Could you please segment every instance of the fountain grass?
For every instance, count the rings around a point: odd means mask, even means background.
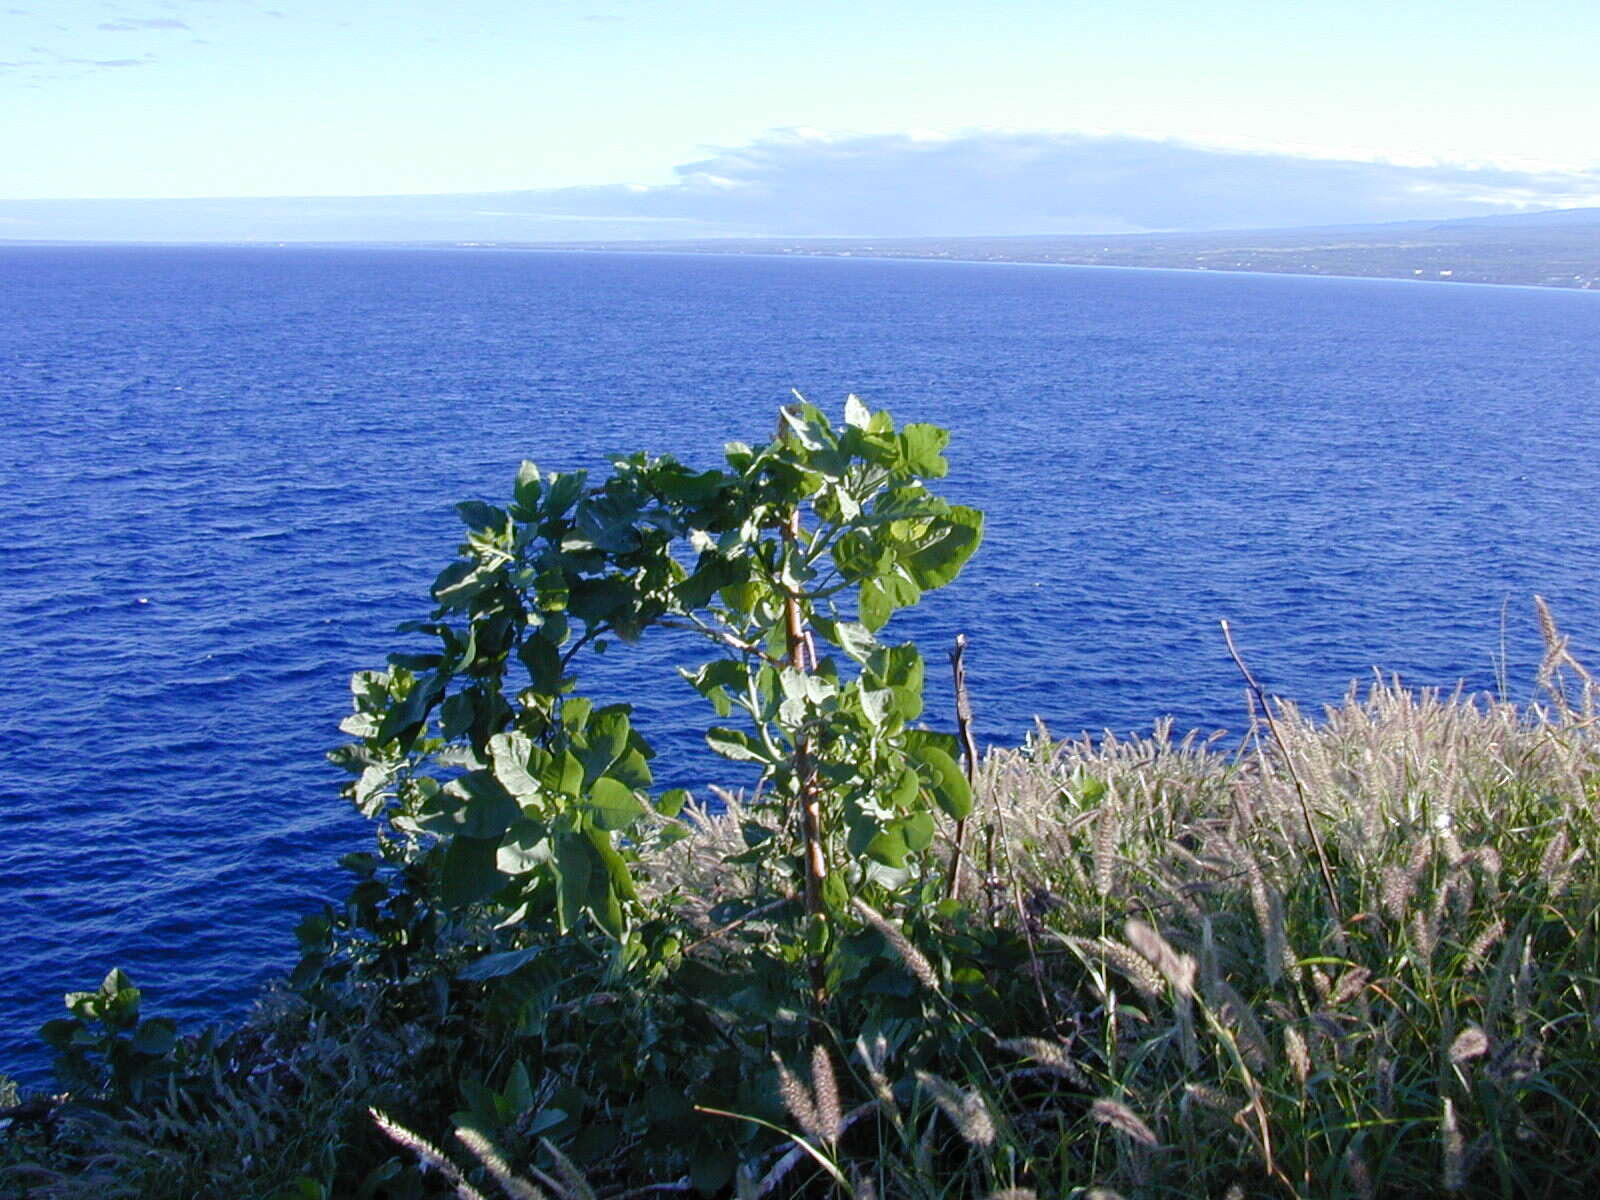
[[[1412,690],[1380,677],[1315,718],[1286,701],[1233,746],[1157,726],[1149,737],[1056,739],[1041,727],[1021,748],[989,751],[982,764],[959,905],[867,919],[905,966],[899,1012],[914,1001],[938,1040],[876,1018],[870,996],[835,1006],[771,1048],[780,1055],[772,1096],[730,1188],[733,1195],[1222,1197],[1577,1196],[1600,1187],[1600,761],[1594,687],[1549,621],[1544,704],[1520,707],[1488,697]],[[436,1015],[387,1009],[384,989],[370,986],[359,1014],[333,1018],[283,991],[218,1049],[214,1084],[198,1101],[178,1085],[137,1112],[68,1112],[46,1125],[13,1125],[0,1148],[12,1194],[53,1198],[527,1195],[622,1197],[694,1192],[690,1170],[624,1142],[598,1154],[545,1137],[557,1093],[584,1075],[586,1046],[545,1060],[497,1129],[451,1130],[466,1067],[492,1075],[528,1051],[528,1034],[464,1003]],[[728,971],[757,946],[771,881],[731,861],[746,849],[739,797],[684,815],[687,836],[650,854],[641,873],[657,904],[695,933],[683,956]],[[676,1009],[659,995],[619,996],[591,989],[563,1017],[622,1003],[636,1022],[670,1022]],[[1328,868],[1324,878],[1305,818],[1308,812]],[[730,1009],[724,1033],[747,1037]],[[709,1108],[697,1120],[738,1119]]]

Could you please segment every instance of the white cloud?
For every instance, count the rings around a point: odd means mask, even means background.
[[[147,18],[143,19],[127,19],[102,23],[97,26],[97,30],[111,32],[127,32],[151,30],[186,30],[190,28],[184,21],[174,18]]]
[[[979,130],[952,135],[907,134],[831,135],[807,129],[778,130],[747,145],[716,149],[677,168],[675,180],[663,185],[614,184],[498,194],[349,198],[185,201],[76,202],[50,211],[76,214],[57,236],[161,238],[180,230],[199,240],[278,239],[337,240],[610,240],[729,236],[932,236],[1109,233],[1260,228],[1431,220],[1600,204],[1600,170],[1558,171],[1482,165],[1400,163],[1221,148],[1125,135]],[[14,201],[0,211],[41,220],[46,210]]]

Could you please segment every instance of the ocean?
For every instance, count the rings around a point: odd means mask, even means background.
[[[1600,640],[1600,294],[1307,277],[879,260],[432,249],[0,247],[0,874],[9,932],[0,965],[0,1071],[43,1086],[49,1065],[36,1028],[117,964],[145,989],[147,1009],[194,1027],[241,1016],[263,983],[293,966],[296,921],[341,890],[334,859],[372,834],[337,795],[342,776],[322,759],[348,706],[348,675],[413,644],[393,627],[429,611],[428,585],[461,537],[454,501],[504,498],[524,457],[547,469],[604,468],[608,455],[649,449],[716,466],[725,440],[764,441],[792,387],[835,413],[847,394],[953,431],[944,495],[988,512],[985,544],[957,582],[887,627],[920,643],[930,662],[928,723],[950,727],[945,648],[966,632],[970,688],[983,740],[1016,745],[1041,721],[1055,734],[1149,731],[1156,720],[1236,736],[1247,722],[1243,688],[1217,628],[1222,617],[1267,688],[1316,708],[1379,668],[1413,684],[1531,696],[1540,649],[1530,595],[1545,594],[1582,654]],[[698,741],[709,712],[674,672],[683,644],[650,639],[596,661],[594,692],[635,702],[664,787],[750,782]]]

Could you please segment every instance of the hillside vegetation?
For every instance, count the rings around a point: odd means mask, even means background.
[[[37,1197],[638,1197],[666,1195],[913,1197],[1564,1197],[1600,1187],[1600,767],[1596,688],[1544,608],[1543,706],[1407,690],[1382,678],[1317,719],[1252,690],[1252,725],[1238,746],[1172,736],[1059,741],[1046,731],[957,769],[958,739],[919,730],[922,659],[878,636],[906,588],[946,582],[975,546],[980,520],[927,494],[920,480],[942,475],[941,438],[854,405],[839,430],[806,405],[766,448],[730,447],[728,471],[694,473],[664,460],[629,459],[599,488],[524,471],[511,509],[462,506],[470,537],[435,587],[437,655],[395,655],[388,671],[356,676],[348,795],[378,823],[378,851],[345,859],[354,884],[345,904],[302,924],[303,963],[239,1030],[195,1037],[139,1012],[139,992],[117,971],[48,1030],[69,1095],[20,1101],[0,1144],[6,1187]],[[711,742],[761,776],[761,787],[712,807],[649,790],[647,748],[621,712],[585,706],[557,649],[656,619],[695,623],[722,656],[689,676],[720,715]],[[624,528],[690,537],[699,556],[670,568]],[[827,614],[826,601],[849,593],[864,621]]]

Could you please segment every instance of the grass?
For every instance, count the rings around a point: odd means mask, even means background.
[[[1600,1186],[1600,765],[1595,689],[1546,613],[1545,705],[1521,708],[1483,697],[1410,690],[1380,678],[1317,718],[1274,702],[1275,738],[1262,726],[1234,749],[1158,726],[1149,737],[1057,740],[1041,727],[1023,747],[987,754],[963,872],[965,904],[862,917],[852,945],[877,947],[840,967],[830,1007],[806,1017],[789,1010],[768,954],[764,931],[785,918],[774,882],[728,861],[746,849],[741,803],[690,814],[688,835],[644,864],[661,913],[681,930],[681,959],[652,985],[628,985],[613,962],[474,989],[413,979],[362,983],[341,1010],[284,994],[218,1050],[209,1081],[131,1113],[67,1112],[50,1124],[15,1128],[0,1148],[15,1193],[39,1197],[200,1196],[669,1195],[704,1189],[745,1196],[834,1193],[858,1197],[1582,1196]],[[651,1127],[725,1137],[732,1179],[645,1135]],[[711,1001],[676,981],[703,975],[740,981]]]

